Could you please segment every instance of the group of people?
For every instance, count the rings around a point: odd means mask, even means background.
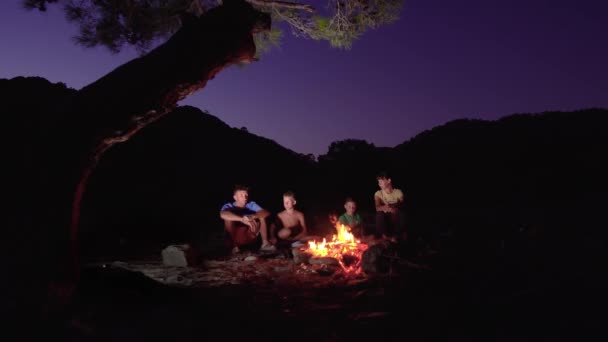
[[[241,246],[250,244],[256,241],[259,235],[262,241],[260,250],[268,252],[275,251],[278,239],[292,242],[294,247],[299,246],[300,240],[307,236],[308,231],[303,213],[295,209],[296,201],[295,194],[291,192],[283,193],[283,204],[285,209],[277,214],[276,220],[268,228],[267,219],[270,215],[269,211],[263,208],[253,201],[249,201],[248,187],[237,185],[234,190],[233,196],[234,202],[224,204],[220,211],[220,216],[224,222],[224,227],[228,235],[228,243],[232,248],[232,253],[238,253]]]
[[[284,210],[278,213],[275,221],[268,225],[267,220],[271,213],[253,201],[249,201],[248,187],[237,185],[234,189],[233,197],[234,201],[223,205],[220,211],[220,216],[224,223],[224,227],[227,234],[227,243],[230,247],[233,254],[239,252],[241,247],[255,243],[259,237],[261,241],[260,251],[271,252],[276,250],[276,245],[280,240],[289,243],[294,247],[302,246],[304,241],[308,235],[308,230],[303,213],[295,208],[297,201],[294,192],[287,192],[283,194],[283,202]],[[383,172],[377,175],[379,189],[374,195],[376,215],[374,236],[394,242],[398,239],[406,239],[403,191],[393,186],[391,177],[387,173]],[[357,202],[351,198],[346,198],[344,205],[345,212],[336,220],[348,227],[355,236],[360,237],[365,235],[364,223],[357,210]]]

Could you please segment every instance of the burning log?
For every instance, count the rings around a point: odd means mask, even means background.
[[[312,257],[309,259],[309,263],[313,265],[315,264],[332,265],[338,265],[340,264],[339,260],[333,257]]]
[[[308,262],[311,264],[328,264],[326,265],[336,264],[340,266],[346,274],[358,274],[361,270],[360,266],[363,252],[367,249],[367,245],[355,239],[349,227],[337,222],[336,227],[337,234],[333,235],[333,239],[329,242],[324,238],[321,242],[313,241],[308,241],[308,248],[297,251],[298,260],[303,260],[303,255],[309,254]],[[294,253],[294,261],[296,257],[296,253]]]

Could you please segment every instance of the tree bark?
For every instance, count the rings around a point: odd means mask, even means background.
[[[68,187],[74,189],[69,231],[71,270],[67,272],[67,279],[60,279],[51,284],[50,292],[62,292],[58,297],[69,298],[65,294],[79,279],[78,236],[80,209],[88,181],[102,155],[117,143],[125,141],[147,125],[157,120],[174,109],[179,101],[201,88],[219,72],[233,64],[253,61],[255,53],[253,33],[270,29],[271,20],[269,15],[256,10],[249,4],[241,0],[225,0],[223,5],[210,10],[201,16],[184,22],[183,27],[167,41],[143,57],[137,58],[123,65],[79,91],[66,121],[70,126],[66,131],[71,144],[60,147],[69,149],[70,159],[66,166]]]

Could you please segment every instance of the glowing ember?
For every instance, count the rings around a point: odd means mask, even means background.
[[[307,251],[314,257],[330,257],[336,259],[345,272],[351,274],[357,274],[361,271],[360,266],[363,252],[367,249],[368,246],[358,240],[355,240],[354,235],[350,232],[350,228],[338,222],[336,225],[337,234],[333,235],[332,241],[328,243],[324,237],[323,242],[309,241],[309,246]]]

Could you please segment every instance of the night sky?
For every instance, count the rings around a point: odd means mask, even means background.
[[[600,0],[522,0],[500,1],[476,0],[406,0],[400,19],[395,23],[367,33],[347,51],[330,48],[326,42],[292,38],[288,32],[280,48],[273,50],[260,61],[244,68],[234,67],[222,72],[204,88],[181,103],[207,110],[231,126],[248,128],[250,132],[272,139],[284,146],[301,153],[323,154],[332,141],[351,138],[364,139],[378,146],[395,146],[423,131],[457,118],[495,119],[509,114],[608,107],[608,2]],[[41,76],[53,82],[63,82],[75,89],[85,86],[137,55],[131,48],[115,56],[104,48],[86,49],[71,43],[77,28],[65,20],[60,7],[52,5],[47,13],[23,10],[19,0],[3,0],[0,4],[0,78],[23,76]]]

